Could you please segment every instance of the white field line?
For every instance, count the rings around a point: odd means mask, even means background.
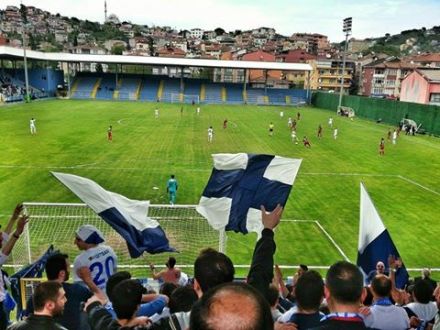
[[[440,196],[440,193],[436,191],[422,185],[412,180],[400,175],[398,175],[399,178],[405,181],[415,185],[423,189],[439,196]]]
[[[319,222],[317,219],[315,222],[316,224],[325,235],[339,252],[345,259],[345,260],[350,262],[350,260],[340,247],[332,237],[324,228]]]
[[[124,125],[127,125],[122,122],[126,120],[126,118],[124,118],[119,120],[116,122],[120,125],[126,126]]]
[[[287,219],[285,220],[281,220],[281,222],[311,222],[316,224],[321,231],[333,245],[336,249],[346,261],[350,261],[346,254],[344,253],[342,249],[331,236],[324,228],[320,223],[318,220],[313,220],[293,219]],[[322,266],[325,267],[327,266]]]

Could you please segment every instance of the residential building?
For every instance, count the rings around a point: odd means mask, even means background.
[[[348,90],[351,86],[351,82],[353,78],[355,63],[349,60],[346,60],[345,69],[342,75],[343,60],[341,59],[318,58],[306,61],[312,66],[312,71],[310,77],[310,81],[305,80],[305,88],[309,88],[313,90],[334,91],[339,92],[341,84],[340,81],[342,76],[344,80],[344,92],[348,94]]]
[[[248,82],[256,87],[263,87],[266,85],[271,86],[275,86],[282,85],[285,83],[282,71],[278,70],[258,70],[252,69],[248,71]],[[272,62],[276,62],[276,58],[274,54],[268,53],[260,50],[253,52],[244,54],[241,59],[244,61],[257,61]]]
[[[190,37],[194,39],[202,39],[204,32],[202,29],[198,28],[195,28],[190,30]]]
[[[440,53],[429,53],[425,54],[422,54],[414,56],[408,57],[406,60],[419,66],[419,67],[436,68],[440,68]]]
[[[400,98],[400,90],[401,80],[404,78],[418,66],[394,57],[392,57],[387,59],[374,62],[364,67],[362,75],[362,91],[364,96],[380,96],[394,98]]]
[[[327,36],[315,33],[314,34],[304,33],[295,33],[291,36],[290,40],[293,44],[295,49],[296,48],[304,49],[308,52],[313,54],[317,54],[319,49],[328,49],[330,45]]]
[[[400,98],[401,101],[411,102],[425,104],[440,105],[440,69],[416,69],[402,80]]]

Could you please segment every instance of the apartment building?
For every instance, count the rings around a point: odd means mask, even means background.
[[[310,77],[310,82],[306,80],[305,83],[305,88],[311,87],[309,89],[316,90],[339,92],[341,84],[339,83],[342,76],[343,61],[340,59],[319,58],[307,61],[312,67],[312,71]],[[347,60],[343,75],[344,83],[344,90],[346,94],[351,86],[351,82],[353,78],[355,68],[355,64],[352,60]]]

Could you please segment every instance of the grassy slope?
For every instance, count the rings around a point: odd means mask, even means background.
[[[284,119],[279,118],[279,107],[203,106],[201,115],[197,116],[192,106],[186,106],[182,116],[179,110],[181,105],[170,105],[142,103],[73,101],[48,101],[0,108],[0,130],[1,134],[0,155],[0,212],[3,224],[17,201],[74,202],[79,201],[49,174],[50,170],[66,172],[91,178],[108,189],[136,199],[148,199],[155,203],[166,203],[164,186],[170,173],[174,173],[179,181],[178,204],[196,204],[209,177],[212,165],[210,154],[220,152],[266,153],[304,159],[284,214],[284,219],[309,219],[318,220],[352,260],[356,259],[359,213],[359,182],[363,181],[406,262],[409,267],[440,266],[440,256],[434,243],[440,232],[437,221],[440,210],[440,142],[434,138],[401,136],[396,146],[387,143],[385,157],[379,157],[377,151],[380,138],[385,135],[389,127],[357,119],[353,122],[343,118],[334,118],[339,130],[339,139],[334,141],[327,126],[328,111],[303,108],[301,120],[298,125],[298,136],[308,135],[312,144],[311,150],[291,143],[286,118],[296,115],[296,108],[284,108]],[[277,233],[278,249],[276,259],[279,264],[329,264],[341,257],[314,224],[284,223]],[[256,237],[230,234],[227,250],[237,264],[248,264]],[[31,116],[37,119],[38,136],[30,136],[28,125]],[[211,124],[215,129],[214,143],[208,145],[206,130]],[[109,124],[113,125],[114,143],[106,142],[106,131]],[[324,138],[319,142],[315,136],[319,122],[324,126]],[[268,125],[272,120],[275,125],[275,135],[271,138],[267,135]],[[399,175],[412,180],[434,191],[434,193],[402,179]],[[160,106],[160,119],[154,119],[153,108]],[[222,124],[226,117],[229,121],[229,128],[223,131]],[[152,186],[159,186],[160,190],[153,190]]]

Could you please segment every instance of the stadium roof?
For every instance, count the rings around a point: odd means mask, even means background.
[[[178,58],[158,57],[136,56],[114,55],[99,55],[83,54],[61,53],[49,53],[26,50],[26,56],[28,59],[44,61],[69,62],[84,62],[95,63],[118,64],[141,64],[153,66],[172,66],[195,67],[225,68],[242,69],[257,69],[303,71],[311,71],[312,67],[308,64],[300,63],[265,62],[261,61],[232,61],[201,59]],[[19,59],[23,58],[23,49],[6,46],[0,46],[0,58],[15,59]]]

